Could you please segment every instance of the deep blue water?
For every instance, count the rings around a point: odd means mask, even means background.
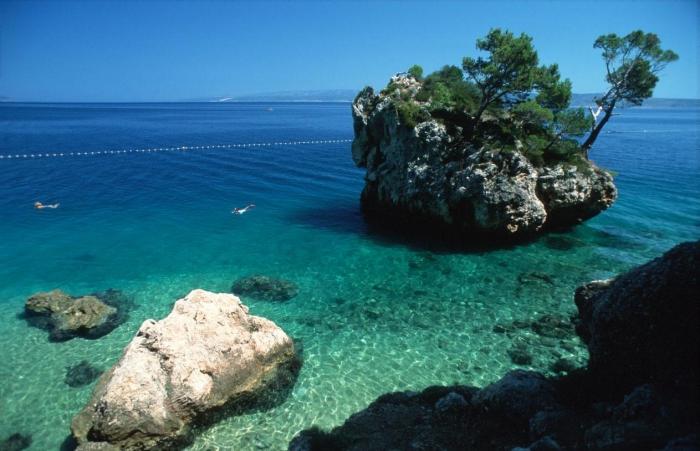
[[[35,450],[56,449],[67,435],[70,419],[86,402],[92,387],[71,388],[64,384],[65,367],[84,359],[105,369],[114,363],[143,320],[166,316],[175,300],[195,288],[226,292],[237,277],[258,273],[287,278],[299,284],[300,294],[286,304],[243,299],[253,313],[270,318],[304,343],[305,363],[292,395],[280,407],[225,420],[201,434],[193,449],[281,449],[298,430],[314,425],[334,426],[384,392],[453,383],[484,385],[516,366],[508,357],[509,339],[492,331],[493,324],[549,313],[567,315],[573,312],[572,290],[583,281],[610,276],[656,256],[681,241],[697,239],[700,231],[700,153],[697,109],[636,109],[626,109],[611,121],[590,155],[598,164],[615,172],[620,195],[614,207],[575,229],[511,248],[477,252],[452,251],[373,232],[364,223],[358,209],[363,173],[352,165],[349,143],[281,145],[264,147],[34,159],[0,159],[0,365],[0,440],[16,431],[32,435]],[[0,155],[73,152],[353,138],[349,104],[250,104],[0,104]],[[49,343],[43,330],[33,329],[17,317],[28,295],[55,287],[76,295],[116,287],[133,297],[137,305],[128,322],[101,339]],[[579,341],[563,348],[527,337],[535,359],[527,367],[547,372],[552,360],[562,356],[584,363],[586,355]],[[35,200],[60,203],[60,209],[38,211],[31,208]],[[233,216],[230,209],[252,203],[258,207],[244,216]],[[548,274],[551,283],[530,275],[534,272]]]

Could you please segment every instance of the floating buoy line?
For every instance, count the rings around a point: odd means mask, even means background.
[[[352,139],[329,139],[327,140],[308,140],[248,143],[205,145],[179,146],[169,147],[156,147],[136,149],[125,149],[93,151],[51,152],[29,153],[0,154],[0,160],[32,159],[99,156],[106,155],[131,154],[140,154],[166,152],[183,152],[203,150],[209,150],[243,148],[262,148],[280,146],[349,143],[353,141]],[[642,133],[681,132],[686,130],[638,130],[622,131],[608,130],[603,132],[608,134],[627,133]]]
[[[185,152],[203,150],[234,149],[235,148],[266,148],[278,146],[303,145],[329,144],[348,143],[352,142],[352,139],[330,139],[328,140],[308,140],[253,143],[222,144],[210,145],[179,146],[169,147],[157,147],[137,149],[104,150],[98,151],[56,152],[27,153],[5,154],[0,154],[0,160],[21,159],[66,158],[64,157],[85,157],[107,155],[130,154],[142,154],[164,152]]]

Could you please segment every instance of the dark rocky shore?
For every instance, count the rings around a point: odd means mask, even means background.
[[[289,450],[296,451],[337,450],[585,450],[698,450],[699,390],[698,382],[700,299],[700,245],[699,241],[677,246],[662,256],[614,279],[588,283],[576,290],[575,299],[579,312],[576,330],[589,347],[590,359],[588,366],[561,376],[548,378],[538,373],[520,370],[511,372],[495,383],[482,389],[467,386],[431,387],[420,393],[402,392],[383,395],[365,409],[353,415],[341,426],[327,432],[315,428],[301,432],[290,444]]]
[[[420,117],[416,124],[407,123],[398,110],[407,102],[418,109],[427,104],[416,98],[422,87],[421,81],[407,74],[394,76],[389,84],[394,91],[377,93],[367,87],[357,95],[352,107],[355,137],[352,147],[352,156],[356,165],[367,169],[361,203],[367,219],[376,219],[435,233],[436,229],[448,234],[463,237],[477,234],[513,238],[530,236],[549,228],[571,226],[596,215],[610,206],[616,198],[617,192],[610,174],[584,159],[574,164],[562,162],[538,166],[532,163],[518,148],[508,149],[485,146],[479,147],[463,139],[462,128],[431,117]]]

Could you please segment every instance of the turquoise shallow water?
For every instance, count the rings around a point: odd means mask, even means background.
[[[591,154],[598,163],[617,172],[620,198],[610,210],[569,232],[551,235],[525,245],[479,252],[452,250],[438,244],[400,238],[366,228],[357,205],[363,173],[351,164],[349,144],[288,145],[265,148],[32,160],[0,160],[0,377],[0,439],[16,432],[32,435],[34,450],[57,449],[68,434],[70,419],[87,401],[92,387],[70,388],[64,382],[65,368],[84,359],[105,369],[114,363],[144,319],[165,317],[175,300],[195,288],[226,292],[238,277],[259,273],[290,279],[299,285],[299,295],[285,304],[243,299],[253,313],[272,319],[304,345],[304,365],[294,390],[284,403],[273,409],[229,418],[201,433],[191,449],[284,449],[295,432],[313,425],[333,427],[386,391],[420,389],[433,384],[488,384],[516,366],[507,355],[513,340],[492,330],[494,325],[551,314],[573,314],[572,290],[581,282],[613,275],[659,254],[679,242],[697,238],[700,227],[700,156],[697,109],[627,109],[613,120]],[[352,138],[349,104],[252,104],[18,105],[0,105],[0,153],[74,151],[319,139]],[[46,332],[28,327],[17,316],[29,294],[55,288],[79,295],[114,287],[123,290],[137,302],[128,321],[101,339],[49,343]],[[552,361],[563,356],[583,365],[587,354],[578,340],[546,340],[523,330],[515,339],[526,344],[535,358],[526,367],[548,372]],[[56,211],[34,211],[30,205],[36,200],[62,203]],[[258,207],[247,215],[232,216],[230,209],[253,201]]]

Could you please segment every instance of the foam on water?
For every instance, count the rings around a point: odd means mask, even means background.
[[[555,340],[521,329],[515,338],[494,331],[494,326],[550,314],[567,316],[573,314],[572,290],[583,281],[611,276],[660,253],[682,240],[697,239],[700,222],[697,110],[630,110],[609,125],[613,130],[682,130],[672,134],[613,133],[602,136],[592,154],[602,165],[618,172],[619,201],[611,210],[569,232],[549,235],[529,244],[483,252],[455,252],[428,242],[404,242],[395,236],[377,234],[365,225],[357,208],[363,173],[352,166],[348,144],[298,145],[257,151],[135,155],[79,160],[0,162],[0,346],[4,355],[0,367],[0,440],[16,431],[33,435],[32,450],[57,449],[68,434],[70,419],[86,402],[94,385],[72,388],[64,383],[66,368],[84,360],[105,369],[115,362],[144,319],[165,317],[175,300],[195,288],[226,292],[237,278],[258,273],[285,278],[299,285],[299,296],[281,304],[244,298],[252,313],[272,319],[304,346],[304,365],[291,395],[276,408],[228,418],[200,433],[191,449],[283,449],[297,431],[315,425],[333,427],[386,391],[417,390],[436,384],[488,384],[516,366],[507,353],[516,340],[525,344],[534,358],[528,368],[549,372],[552,362],[562,357],[583,364],[587,354],[578,339]],[[319,139],[351,136],[348,104],[184,105],[17,105],[0,107],[0,154],[24,150],[69,150],[288,140],[313,136]],[[74,339],[63,343],[48,343],[46,332],[31,328],[17,316],[29,294],[58,287],[76,295],[115,287],[134,297],[137,304],[126,323],[99,340]],[[60,210],[35,212],[30,205],[36,200],[61,202]],[[231,216],[230,209],[253,201],[258,208],[243,216]]]

